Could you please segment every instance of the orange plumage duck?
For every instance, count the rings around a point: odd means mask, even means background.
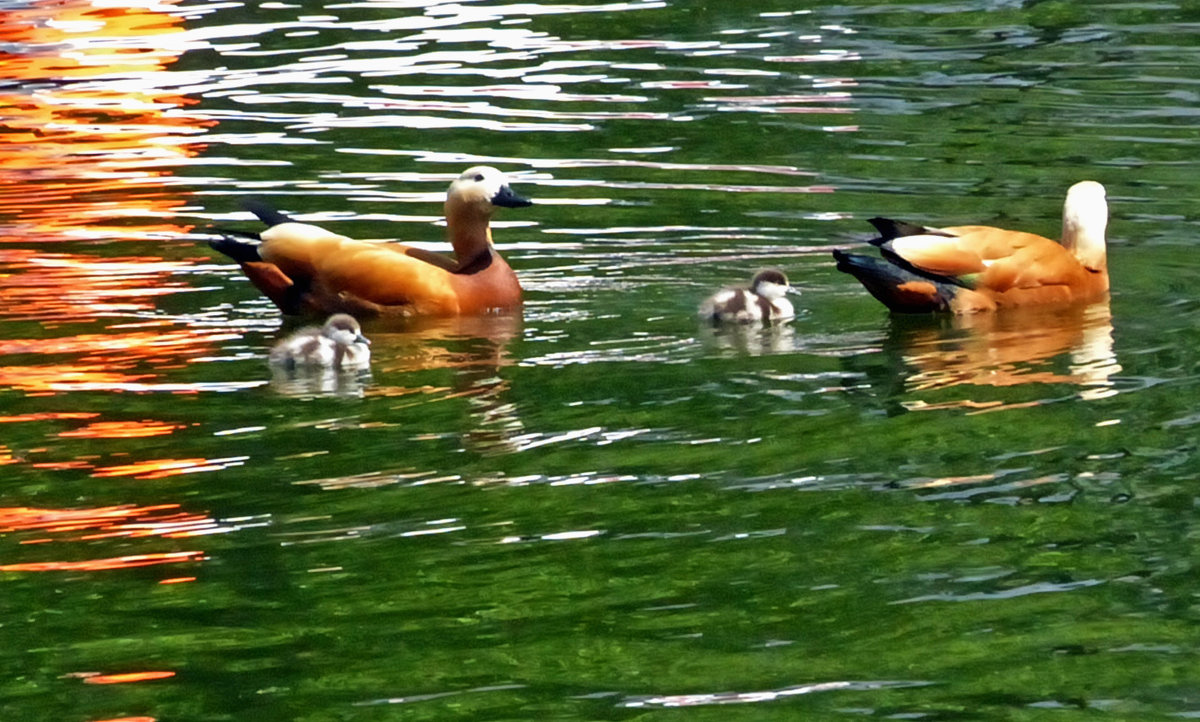
[[[516,308],[521,304],[522,290],[516,274],[494,248],[489,222],[497,207],[527,207],[531,202],[512,191],[504,174],[492,167],[478,166],[464,171],[450,186],[444,206],[448,237],[454,252],[453,257],[400,244],[359,241],[293,219],[259,203],[246,203],[246,207],[269,227],[258,235],[221,231],[221,239],[210,241],[211,247],[238,262],[245,274],[284,314],[310,316],[344,312],[360,317],[383,315],[422,316],[457,316]]]
[[[856,277],[869,292],[893,311],[902,313],[943,312],[966,314],[1023,306],[1085,302],[1103,297],[1109,290],[1105,237],[1108,213],[1104,186],[1094,181],[1082,181],[1070,187],[1064,204],[1061,243],[1035,234],[985,226],[927,227],[881,218],[869,219],[881,236],[870,241],[881,249],[882,258],[834,250],[837,268]]]

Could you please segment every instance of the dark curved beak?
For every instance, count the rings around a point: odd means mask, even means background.
[[[366,337],[360,333],[356,336],[355,341],[361,343],[368,345],[371,345],[371,341]]]
[[[503,185],[491,200],[492,204],[500,207],[515,208],[532,206],[532,201],[517,194],[507,185]]]

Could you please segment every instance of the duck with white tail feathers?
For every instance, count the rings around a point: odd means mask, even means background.
[[[786,296],[789,292],[794,292],[783,272],[777,269],[764,269],[755,274],[749,286],[725,287],[701,303],[699,317],[712,322],[750,323],[757,322],[767,322],[790,319],[795,316],[793,306]]]
[[[287,315],[319,315],[344,312],[360,317],[383,315],[422,316],[453,316],[516,308],[521,304],[522,290],[515,273],[493,247],[490,220],[497,207],[515,208],[529,206],[532,202],[512,192],[505,175],[493,167],[477,166],[466,170],[450,185],[444,207],[448,235],[454,257],[399,244],[358,241],[291,218],[258,202],[244,205],[269,227],[259,235],[220,230],[221,238],[209,242],[213,248],[238,262],[247,278]]]
[[[1102,298],[1109,290],[1105,238],[1108,216],[1105,188],[1095,181],[1082,181],[1070,187],[1064,204],[1061,243],[1030,233],[983,226],[932,228],[881,218],[869,219],[881,236],[868,242],[881,248],[882,258],[834,250],[837,268],[856,277],[869,292],[893,311],[907,313],[946,311],[957,314],[993,311],[1004,308],[1084,302]]]
[[[347,314],[335,314],[328,319],[323,326],[311,326],[299,329],[278,342],[269,352],[269,363],[275,367],[288,370],[305,369],[358,370],[368,368],[370,357],[370,341],[362,334],[359,322]]]

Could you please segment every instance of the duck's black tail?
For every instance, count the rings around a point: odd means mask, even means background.
[[[241,204],[244,209],[252,213],[267,226],[271,227],[285,223],[296,222],[292,218],[272,207],[262,200],[254,198],[249,198],[242,201]]]
[[[853,276],[877,299],[894,311],[904,313],[918,313],[948,310],[955,295],[963,288],[940,277],[924,275],[896,265],[882,258],[834,250],[833,255],[837,262],[837,269]]]
[[[208,240],[211,248],[227,256],[238,263],[256,262],[261,260],[258,253],[259,243],[259,238],[257,234],[247,233],[222,229],[213,229],[216,233],[220,234],[220,238]]]
[[[259,234],[233,230],[214,228],[213,231],[222,237],[209,240],[210,247],[239,263],[255,262],[260,261],[258,250],[261,240]],[[285,223],[294,222],[292,218],[257,199],[244,199],[241,205],[269,227]]]
[[[930,229],[921,225],[903,221],[880,217],[874,217],[867,220],[879,234],[879,238],[869,239],[869,243],[879,246],[888,241],[905,236],[918,235],[946,235],[946,233],[937,229]]]

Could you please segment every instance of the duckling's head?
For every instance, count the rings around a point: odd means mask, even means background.
[[[490,216],[496,207],[526,207],[532,205],[531,201],[515,193],[509,186],[507,177],[500,171],[495,168],[487,166],[476,166],[466,170],[450,185],[447,198],[447,214],[484,215]]]
[[[369,340],[362,334],[359,322],[349,314],[335,314],[326,321],[322,330],[322,334],[343,346],[349,346],[357,343],[370,344]]]
[[[751,290],[756,294],[772,300],[782,298],[792,290],[784,273],[777,269],[764,269],[755,274],[751,284]]]

